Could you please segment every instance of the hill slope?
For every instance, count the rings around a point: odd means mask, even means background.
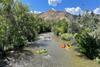
[[[59,11],[53,10],[49,10],[46,12],[42,12],[44,13],[39,14],[39,17],[44,19],[45,20],[60,20],[65,19],[70,20],[74,20],[76,16],[73,15],[64,11]]]

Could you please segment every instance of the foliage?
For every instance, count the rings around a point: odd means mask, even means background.
[[[5,49],[4,46],[6,47],[10,46],[9,45],[8,40],[7,36],[8,38],[8,33],[7,33],[9,30],[9,23],[10,25],[9,21],[8,24],[5,18],[6,17],[0,16],[0,17],[0,49],[3,50]],[[6,44],[7,42],[8,44]],[[6,45],[4,45],[4,44],[5,44]]]
[[[84,29],[88,29],[90,32],[95,30],[96,28],[97,30],[97,26],[99,21],[98,16],[93,13],[92,11],[90,14],[87,10],[83,15],[78,18],[78,23],[80,24],[80,28]]]
[[[36,35],[36,30],[34,22],[35,21],[34,17],[30,14],[28,13],[28,9],[26,5],[23,4],[17,0],[8,0],[10,1],[6,0],[2,0],[0,3],[1,5],[2,3],[0,14],[1,14],[0,17],[0,50],[5,51],[9,49],[10,48],[14,48],[20,50],[18,49],[22,49],[26,44],[27,46],[27,41],[29,41],[34,40],[34,39]]]
[[[100,50],[100,46],[97,41],[98,41],[98,39],[97,38],[92,36],[88,33],[84,31],[82,32],[81,33],[76,35],[76,37],[75,37],[77,42],[79,45],[78,46],[80,50],[81,53],[85,54],[88,58],[93,59],[97,57],[99,53],[98,50]],[[99,40],[99,41],[100,41],[100,40]]]
[[[18,50],[24,48],[25,45],[26,47],[28,40],[29,42],[34,41],[34,40],[39,32],[40,33],[51,31],[51,24],[47,22],[49,21],[44,21],[43,19],[39,18],[36,16],[34,16],[34,14],[29,13],[28,7],[20,2],[18,1],[20,0],[1,0],[0,3],[2,8],[0,8],[1,9],[0,12],[0,48],[4,51],[8,50],[9,48],[13,48]]]
[[[64,19],[62,20],[61,20],[57,22],[53,25],[53,30],[52,31],[57,35],[64,34],[62,33],[67,33],[68,31],[68,22]]]
[[[38,29],[38,33],[51,32],[51,21],[47,21],[37,17],[37,23],[38,21],[37,25]]]
[[[76,33],[79,33],[81,31],[80,24],[75,22],[70,22],[68,28],[68,33],[74,33],[72,34]]]
[[[25,37],[26,37],[29,42],[34,41],[34,40],[38,33],[38,26],[37,28],[36,23],[37,23],[35,17],[31,14],[25,14],[22,18],[21,23],[25,22],[24,23],[21,27],[22,29],[20,30],[24,32],[22,32]]]
[[[69,33],[65,33],[61,35],[61,38],[64,40],[69,41],[73,39],[73,35]]]

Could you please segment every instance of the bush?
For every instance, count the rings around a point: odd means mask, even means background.
[[[28,13],[28,8],[26,7],[27,6],[21,3],[17,0],[16,1],[15,3],[15,0],[11,0],[7,1],[8,0],[2,0],[2,2],[0,2],[0,4],[4,5],[0,7],[2,7],[0,11],[0,51],[5,52],[10,48],[14,49],[13,48],[17,49],[21,48],[22,50],[26,45],[28,43],[25,43],[29,40],[28,38],[29,36],[32,40],[33,37],[33,39],[35,38],[35,34],[34,29],[37,29],[33,26],[35,25],[34,23],[35,19],[29,14]]]
[[[68,41],[72,40],[73,39],[73,35],[69,33],[65,33],[61,35],[61,39]]]
[[[79,33],[81,31],[81,27],[80,27],[79,23],[71,22],[70,24],[69,22],[68,33],[74,33],[72,34],[76,33]]]
[[[93,31],[97,29],[97,26],[99,22],[98,16],[92,12],[90,14],[88,11],[84,11],[86,12],[82,14],[84,15],[81,15],[78,19],[78,24],[80,24],[80,27],[83,29],[87,29],[87,30],[92,32]]]
[[[93,59],[97,57],[99,53],[98,51],[100,48],[98,47],[100,47],[97,43],[97,39],[94,37],[88,34],[88,33],[84,31],[79,34],[77,34],[75,38],[77,42],[79,45],[78,46],[80,50],[81,53],[85,54],[88,58]]]
[[[68,22],[64,19],[62,20],[61,20],[57,22],[53,25],[53,30],[51,30],[55,33],[53,34],[60,35],[64,33],[67,33],[68,31]]]

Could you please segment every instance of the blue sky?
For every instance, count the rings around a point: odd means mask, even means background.
[[[58,10],[65,10],[70,13],[75,14],[82,13],[84,9],[85,10],[93,10],[95,14],[96,13],[99,14],[100,12],[100,0],[23,0],[22,2],[28,5],[31,12],[32,11],[39,12],[43,12],[53,8],[53,9]]]

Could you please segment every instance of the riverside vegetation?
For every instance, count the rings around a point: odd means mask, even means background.
[[[39,34],[45,32],[54,32],[55,35],[59,36],[63,39],[67,41],[71,41],[72,42],[73,40],[77,42],[77,45],[80,52],[86,56],[91,59],[96,59],[96,58],[100,59],[100,26],[100,17],[99,15],[95,15],[93,12],[89,13],[88,11],[85,11],[83,15],[76,16],[76,19],[68,21],[66,18],[64,19],[55,21],[51,20],[45,20],[42,18],[38,17],[38,15],[31,13],[29,13],[29,11],[28,7],[24,4],[18,1],[12,0],[0,0],[0,59],[4,59],[8,57],[6,56],[12,51],[23,51],[21,50],[25,49],[23,48],[28,46],[27,42],[31,42],[35,40],[38,35]]]

